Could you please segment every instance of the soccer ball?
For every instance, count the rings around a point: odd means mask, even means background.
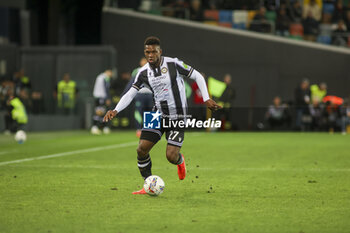
[[[153,175],[146,178],[144,184],[144,189],[149,195],[156,196],[160,195],[163,191],[165,187],[165,183],[164,182],[159,176]]]
[[[24,143],[25,142],[27,138],[26,133],[22,130],[20,130],[16,132],[15,136],[15,140],[20,144]]]

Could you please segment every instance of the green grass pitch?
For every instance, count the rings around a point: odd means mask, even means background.
[[[136,165],[136,148],[138,140],[133,132],[114,132],[110,135],[94,136],[84,131],[69,132],[29,133],[27,143],[18,145],[11,136],[0,135],[0,233],[22,233],[89,232],[93,233],[122,232],[253,232],[329,233],[350,232],[350,135],[320,133],[186,133],[183,149],[189,173],[184,181],[178,181],[176,166],[167,162],[165,155],[166,142],[164,138],[152,149],[153,173],[162,177],[166,185],[164,193],[158,197],[130,194],[139,189],[143,183]]]

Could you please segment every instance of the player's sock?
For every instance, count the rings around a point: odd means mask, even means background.
[[[152,175],[151,169],[152,165],[151,159],[149,154],[148,154],[144,157],[138,157],[138,167],[143,178],[146,179],[147,177]]]
[[[178,156],[178,158],[174,160],[168,160],[169,162],[175,165],[178,165],[182,163],[183,161],[183,159],[181,153],[179,153]]]
[[[178,165],[182,164],[183,160],[182,154],[181,153],[177,154],[179,155],[179,157],[176,163],[176,165]]]

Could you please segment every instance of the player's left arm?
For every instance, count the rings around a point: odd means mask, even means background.
[[[222,106],[218,105],[214,100],[210,99],[206,83],[204,78],[198,71],[194,69],[190,66],[179,60],[176,60],[176,67],[179,73],[184,76],[192,79],[195,80],[199,88],[203,98],[203,100],[208,108],[213,111],[217,110],[222,108]]]
[[[222,106],[218,105],[214,100],[210,99],[206,83],[204,78],[197,70],[193,69],[189,78],[195,80],[199,88],[202,95],[203,100],[208,108],[213,111],[217,110],[222,108]]]

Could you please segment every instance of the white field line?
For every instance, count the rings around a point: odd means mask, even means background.
[[[7,151],[2,151],[4,152],[0,152],[0,155],[6,154],[10,152]]]
[[[10,161],[0,162],[0,166],[25,162],[37,160],[40,160],[52,158],[65,156],[83,153],[87,153],[105,150],[112,149],[120,148],[137,145],[139,143],[134,141],[132,142],[124,143],[120,144],[105,146],[91,148],[78,150],[71,151],[53,154],[40,156],[38,157],[27,158],[23,159],[15,160]]]

